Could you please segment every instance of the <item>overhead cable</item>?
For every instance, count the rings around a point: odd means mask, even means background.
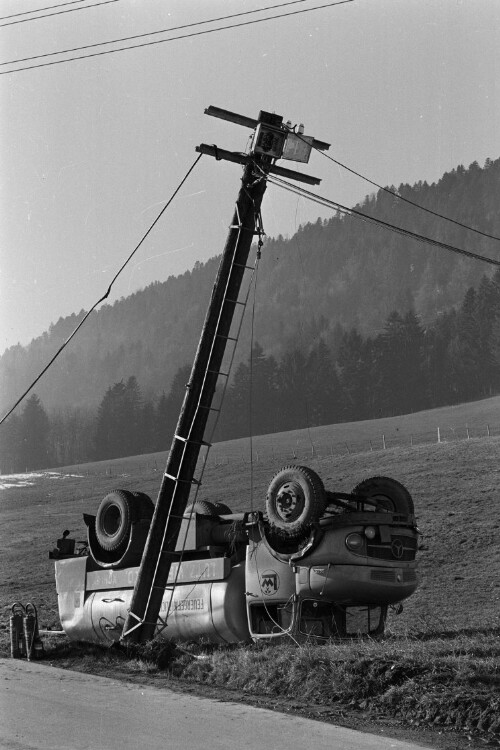
[[[216,17],[203,21],[199,21],[159,30],[134,35],[82,46],[70,48],[0,63],[0,66],[19,63],[61,54],[66,54],[93,48],[130,41],[147,37],[181,30],[198,26],[230,19],[242,16],[274,9],[299,3],[308,2],[308,0],[289,0],[288,2],[224,16]]]
[[[26,66],[7,71],[1,71],[0,75],[5,75],[33,69],[46,67],[89,58],[160,44],[213,33],[256,24],[327,8],[354,2],[354,0],[337,0],[334,2],[329,2],[325,4],[279,14],[272,16],[236,23],[210,29],[206,29],[165,39],[155,40],[109,50],[91,53],[87,55],[80,55],[60,60],[56,60],[29,66]],[[25,62],[34,59],[45,57],[43,55],[26,58],[18,62]],[[16,60],[0,64],[1,65],[15,64]],[[91,48],[95,45],[87,45],[80,49]],[[55,52],[48,55],[63,54],[63,53]],[[114,42],[101,43],[104,44],[110,44]]]
[[[323,156],[352,174],[359,177],[368,183],[404,202],[432,215],[447,221],[485,237],[493,240],[500,241],[500,237],[488,233],[461,222],[450,217],[423,206],[403,196],[387,187],[381,185],[332,157],[332,156],[317,148],[313,144],[313,148]],[[305,141],[300,134],[296,133],[298,137]]]
[[[104,1],[91,5],[83,6],[76,8],[72,8],[61,11],[57,11],[39,16],[35,16],[31,18],[21,19],[14,21],[10,21],[6,23],[1,23],[0,27],[12,26],[13,25],[35,21],[55,16],[87,9],[93,8],[112,3],[118,2],[120,0],[102,0]],[[52,7],[58,7],[57,5]],[[36,12],[35,10],[30,12]]]
[[[291,183],[277,177],[269,175],[268,181],[286,190],[302,196],[311,201],[336,210],[343,214],[347,214],[371,223],[375,224],[409,238],[455,253],[499,267],[500,267],[500,260],[496,260],[462,248],[413,232],[409,230],[389,223],[352,208],[350,208]]]
[[[0,17],[0,21],[5,20],[16,17],[42,12],[46,10],[51,10],[51,9],[79,3],[86,1],[84,0],[72,0],[68,2],[60,3],[59,4],[31,10]]]
[[[84,316],[69,336],[59,348],[39,374],[3,417],[0,421],[1,426],[26,396],[33,388],[73,338],[99,304],[107,299],[115,282],[160,219],[188,178],[198,163],[202,155],[201,153],[195,160],[186,173],[168,200],[159,213],[130,254],[115,274],[109,285],[105,294],[98,299]]]

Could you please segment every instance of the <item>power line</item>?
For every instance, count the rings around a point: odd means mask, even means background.
[[[98,299],[85,315],[69,336],[59,348],[39,374],[4,416],[0,421],[0,426],[7,419],[50,367],[73,338],[99,304],[107,299],[115,282],[160,219],[188,178],[198,163],[202,155],[201,153],[195,160],[186,173],[166,203],[140,240],[116,273],[110,283],[104,295]]]
[[[366,181],[370,184],[406,203],[430,214],[459,226],[467,230],[493,240],[500,241],[500,237],[488,233],[465,224],[459,221],[423,206],[403,196],[387,187],[382,186],[374,181],[342,163],[323,151],[317,148],[313,144],[313,148],[323,156],[344,169]],[[296,134],[303,140],[306,140],[301,138],[300,134]]]
[[[69,58],[63,60],[59,60],[18,68],[14,70],[0,72],[0,76],[69,62],[77,60],[90,58],[143,47],[199,36],[269,21],[281,18],[310,12],[311,11],[323,9],[353,2],[355,0],[336,0],[335,2],[331,2],[321,5],[280,14],[274,16],[242,22],[212,29],[207,29],[166,39],[156,40],[110,50],[92,53],[88,55],[82,55]],[[27,61],[33,59],[38,59],[43,55],[30,58],[26,58],[21,61]],[[14,61],[10,63],[2,63],[2,65],[10,64],[14,64]],[[84,48],[90,48],[95,45],[88,45]],[[61,53],[47,53],[52,55]],[[113,42],[102,43],[109,44]]]
[[[268,176],[268,180],[279,187],[286,190],[302,196],[311,201],[336,210],[345,215],[352,215],[365,221],[370,222],[406,237],[455,253],[499,267],[500,267],[500,261],[486,257],[472,251],[469,251],[419,234],[376,218],[355,209],[349,208],[343,205],[274,176]]]
[[[55,5],[49,6],[19,13],[11,14],[7,16],[0,17],[0,21],[10,19],[10,18],[22,16],[40,12],[51,9],[79,3],[86,1],[84,0],[72,0],[69,2],[62,3]]]
[[[308,2],[308,0],[289,0],[291,1],[276,5],[264,7],[257,9],[214,18],[203,21],[194,22],[178,26],[116,39],[103,42],[66,49],[34,56],[27,57],[0,63],[0,66],[19,63],[60,54],[66,54],[79,51],[138,39],[150,36],[176,31],[225,20],[274,9],[299,3]]]
[[[71,8],[66,10],[53,12],[47,14],[26,19],[20,19],[16,21],[10,21],[7,23],[0,24],[0,27],[4,27],[28,22],[35,21],[54,16],[88,9],[97,7],[108,4],[120,1],[118,0],[103,0],[102,2],[96,3],[92,5],[84,6],[77,8]],[[30,12],[36,12],[35,10]]]

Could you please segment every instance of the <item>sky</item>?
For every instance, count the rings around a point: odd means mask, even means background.
[[[329,0],[306,0],[285,7],[145,38],[150,41],[196,32],[196,36],[19,72],[17,68],[135,44],[127,42],[10,65],[2,63],[255,10],[284,0],[118,0],[91,8],[98,0],[84,0],[49,11],[58,15],[12,24],[34,16],[5,16],[61,4],[62,0],[0,0],[0,351],[18,343],[26,345],[60,318],[90,307],[104,294],[113,276],[144,234],[196,158],[195,146],[205,143],[244,152],[251,130],[204,115],[204,109],[212,104],[256,119],[261,109],[305,125],[305,133],[332,144],[329,155],[382,185],[438,180],[446,170],[500,156],[500,3],[495,0],[360,0],[281,18],[201,35],[201,31],[323,5]],[[240,166],[204,156],[173,202],[113,287],[109,304],[157,280],[165,280],[222,251],[241,177]],[[269,185],[261,211],[266,234],[292,236],[300,224],[330,215],[327,210]],[[320,193],[340,203],[353,206],[374,188],[315,152],[308,165],[281,163],[321,178]]]

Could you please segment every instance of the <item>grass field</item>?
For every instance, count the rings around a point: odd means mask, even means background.
[[[250,466],[248,440],[214,445],[205,472],[201,496],[226,502],[234,511],[261,507],[272,475],[285,463],[305,463],[318,472],[328,488],[347,492],[368,475],[390,475],[406,484],[414,498],[418,523],[423,535],[419,561],[421,584],[415,595],[405,603],[403,614],[389,617],[389,638],[378,644],[349,644],[298,651],[293,655],[294,680],[305,683],[300,692],[318,705],[350,696],[351,705],[369,706],[395,716],[404,708],[406,721],[478,732],[491,739],[500,728],[492,717],[499,712],[500,598],[500,437],[491,427],[489,438],[484,425],[500,425],[500,398],[467,405],[395,418],[265,436],[254,439],[254,463]],[[33,601],[39,608],[41,626],[59,627],[52,567],[47,554],[65,527],[84,540],[83,512],[95,513],[101,498],[114,487],[143,490],[155,499],[165,461],[164,453],[12,477],[2,476],[0,568],[1,645],[7,652],[9,608],[14,601]],[[262,656],[262,648],[216,652],[206,661],[176,659],[178,676],[212,685],[232,685],[241,691],[287,695],[287,673],[283,666],[291,660],[279,648],[273,657],[274,684],[266,681],[261,659],[270,666],[270,655]],[[444,442],[419,442],[411,436],[436,434],[438,425]],[[458,428],[469,425],[469,439],[457,439]],[[157,670],[158,660],[139,657],[137,662],[153,665],[149,671]],[[308,678],[313,671],[321,675],[320,681]],[[382,450],[380,435],[386,435],[386,450]],[[360,684],[371,686],[362,695]]]

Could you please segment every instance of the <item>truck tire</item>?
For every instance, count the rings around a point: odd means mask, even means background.
[[[411,496],[407,489],[398,481],[388,477],[372,477],[361,482],[353,489],[353,494],[377,502],[377,506],[374,510],[381,511],[391,512],[404,515],[414,515],[414,504]]]
[[[216,509],[216,505],[210,501],[206,500],[197,500],[195,503],[188,506],[187,507],[184,513],[184,517],[189,516],[193,513],[197,513],[201,515],[213,516],[220,515]]]
[[[302,537],[313,523],[322,515],[326,505],[326,496],[322,480],[315,472],[306,466],[284,466],[273,478],[269,486],[266,498],[266,509],[269,523],[272,528],[277,529],[291,539]]]
[[[132,523],[144,518],[151,519],[154,510],[152,500],[143,493],[137,493],[124,490],[114,490],[103,498],[98,509],[95,521],[95,531],[98,544],[105,552],[113,552],[126,547],[130,536]]]
[[[136,508],[136,513],[138,513],[141,519],[147,519],[151,520],[153,516],[155,507],[153,502],[151,498],[145,493],[141,492],[132,492],[131,494],[137,499],[134,504]]]
[[[228,515],[232,514],[232,510],[225,503],[221,502],[215,502],[214,505],[217,515]]]

